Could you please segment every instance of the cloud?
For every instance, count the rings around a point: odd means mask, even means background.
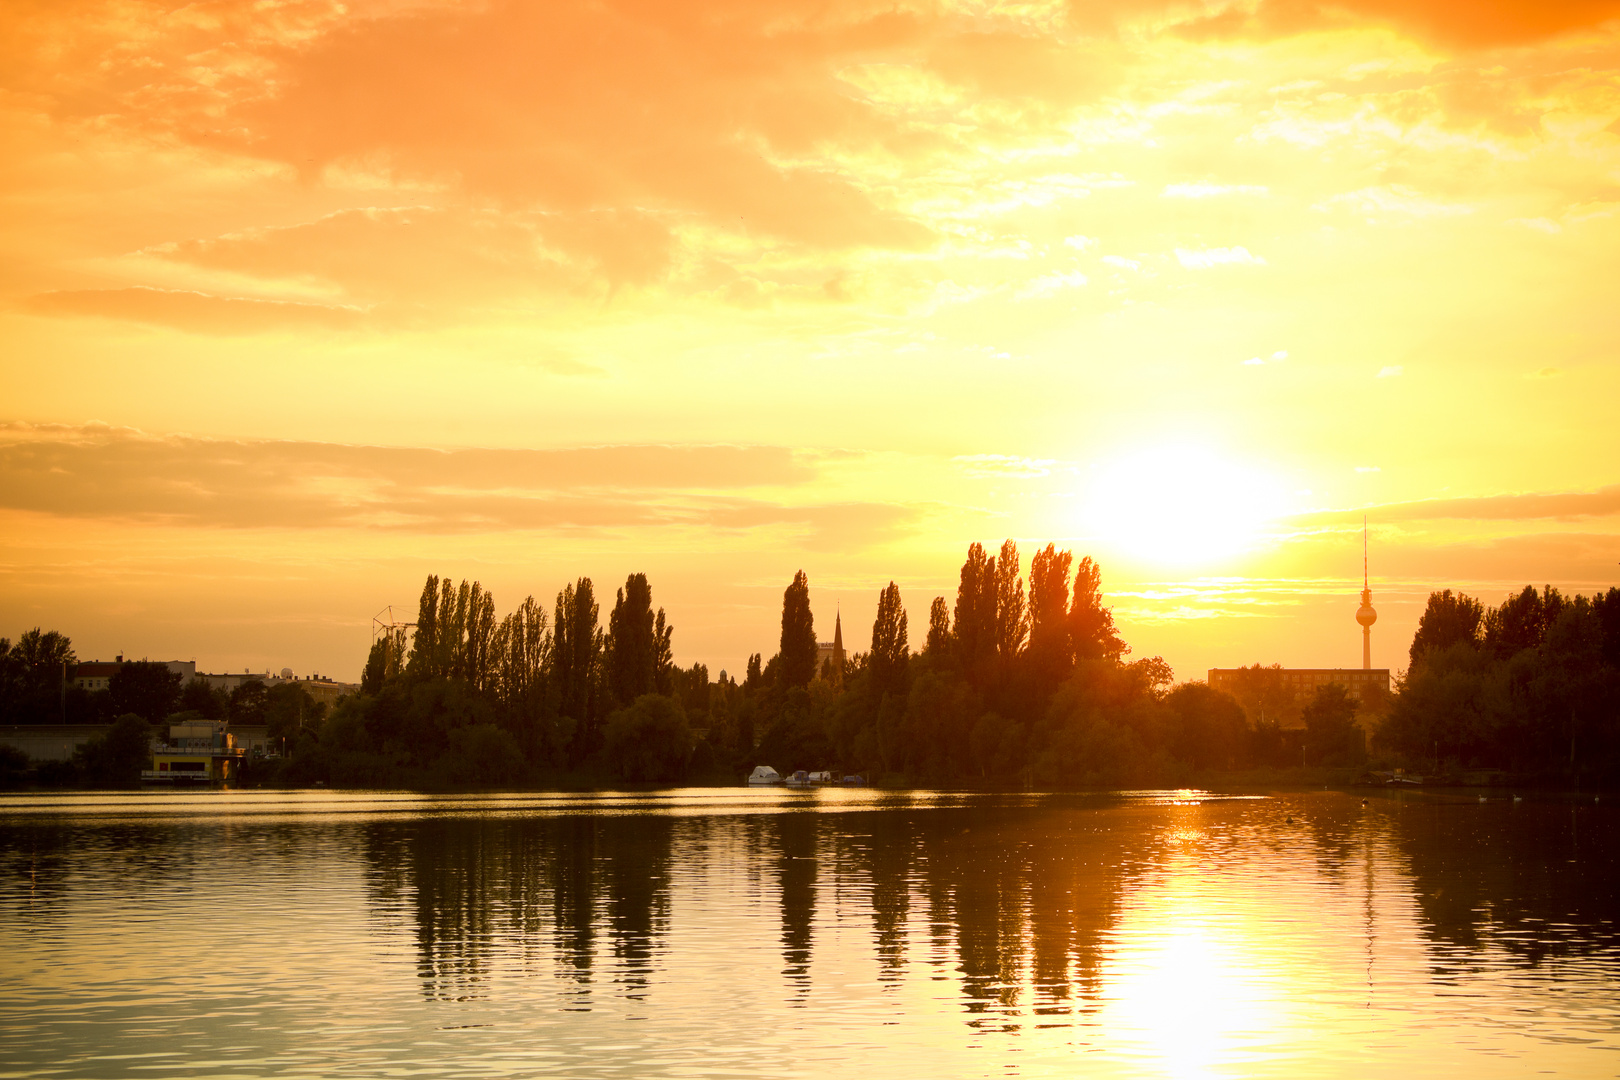
[[[175,435],[155,436],[124,428],[12,424],[0,426],[0,507],[64,517],[106,518],[189,526],[240,528],[366,528],[436,532],[655,526],[739,528],[768,524],[824,528],[827,521],[864,518],[869,534],[893,528],[915,516],[915,511],[870,504],[783,506],[768,497],[769,491],[800,488],[818,475],[819,454],[771,446],[604,446],[546,450],[391,447],[288,441],[219,440]]]
[[[920,45],[924,31],[916,17],[885,7],[646,5],[629,2],[533,4],[498,2],[355,21],[277,56],[279,92],[233,110],[249,151],[305,170],[356,159],[384,159],[395,173],[435,179],[507,207],[578,211],[611,204],[695,215],[715,223],[816,248],[881,247],[916,249],[930,243],[930,232],[833,169],[803,162],[818,145],[829,141],[877,150],[905,137],[891,120],[844,92],[836,70],[857,57]]]
[[[1079,271],[1056,271],[1030,279],[1016,294],[1018,299],[1037,299],[1051,296],[1063,290],[1085,286],[1089,280],[1085,274]]]
[[[1011,455],[989,454],[959,455],[953,459],[968,476],[976,478],[1035,478],[1047,476],[1060,463],[1053,459],[1040,459]]]
[[[1335,208],[1346,208],[1373,221],[1393,217],[1409,219],[1459,216],[1473,213],[1474,208],[1464,204],[1445,202],[1429,198],[1406,185],[1380,185],[1335,195],[1315,205],[1313,209],[1325,211]]]
[[[1586,492],[1502,494],[1487,496],[1425,500],[1369,506],[1353,510],[1323,512],[1302,516],[1301,521],[1322,524],[1360,523],[1363,515],[1378,523],[1439,520],[1518,521],[1555,519],[1570,520],[1620,515],[1620,483]]]
[[[1275,38],[1324,29],[1383,24],[1413,37],[1458,49],[1477,49],[1531,44],[1569,32],[1595,28],[1620,16],[1620,0],[1330,0],[1261,0],[1256,4],[1230,4],[1216,14],[1197,17],[1181,24],[1180,31],[1191,38]]]
[[[1232,195],[1258,195],[1263,196],[1269,194],[1269,188],[1262,185],[1224,185],[1209,183],[1178,183],[1166,185],[1161,194],[1165,198],[1200,199]]]
[[[669,224],[653,215],[630,210],[503,214],[492,211],[412,206],[344,210],[298,225],[254,229],[213,238],[163,244],[147,249],[145,254],[169,262],[252,277],[270,283],[317,284],[350,297],[418,304],[463,305],[559,293],[601,292],[602,286],[639,285],[662,279],[670,266],[673,242]]]
[[[1380,368],[1375,378],[1383,379],[1400,377],[1404,372],[1404,367],[1401,365],[1387,365]]]
[[[1175,254],[1182,267],[1193,269],[1206,269],[1223,265],[1266,265],[1265,259],[1252,254],[1243,246],[1192,250],[1176,247]]]
[[[41,314],[64,316],[94,316],[174,328],[198,334],[243,335],[282,330],[353,330],[365,325],[369,312],[357,306],[225,297],[192,291],[159,289],[138,286],[118,289],[60,291],[37,294],[24,300],[24,308]]]

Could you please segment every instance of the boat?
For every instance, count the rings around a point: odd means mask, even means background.
[[[783,784],[783,779],[774,768],[767,765],[758,765],[747,779],[748,786],[773,786]]]

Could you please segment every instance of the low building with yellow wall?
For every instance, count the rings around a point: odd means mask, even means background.
[[[190,720],[170,725],[166,741],[154,745],[152,768],[142,772],[143,782],[173,785],[207,784],[211,786],[228,786],[238,779],[245,750],[236,746],[234,738],[227,730],[224,721]]]

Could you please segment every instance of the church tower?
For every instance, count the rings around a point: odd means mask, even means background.
[[[1371,670],[1370,635],[1372,625],[1376,622],[1377,614],[1371,603],[1371,597],[1367,569],[1367,530],[1366,521],[1364,516],[1364,587],[1361,593],[1361,603],[1356,613],[1356,621],[1361,625],[1363,634],[1363,670]]]
[[[841,688],[845,656],[841,633],[841,611],[835,614],[835,632],[833,642],[833,654],[832,658],[834,675],[833,680],[834,685]]]

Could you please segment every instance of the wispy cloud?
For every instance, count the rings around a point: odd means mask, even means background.
[[[1236,246],[1193,250],[1176,247],[1175,255],[1182,266],[1191,269],[1206,269],[1218,266],[1231,265],[1243,265],[1260,266],[1266,264],[1266,260],[1249,252],[1245,247]]]
[[[1302,520],[1321,524],[1360,523],[1363,514],[1379,522],[1471,519],[1486,521],[1524,521],[1554,519],[1569,520],[1620,515],[1620,483],[1585,492],[1520,493],[1413,501],[1369,506],[1351,510],[1317,512],[1304,516]]]
[[[125,428],[11,424],[0,426],[0,508],[75,518],[108,518],[196,527],[255,528],[350,528],[435,532],[620,528],[676,526],[727,530],[779,525],[849,530],[857,536],[899,527],[921,512],[909,506],[805,498],[801,491],[820,474],[820,453],[773,446],[600,446],[549,450],[395,447],[311,442],[224,440],[145,433]]]
[[[1233,195],[1263,196],[1269,194],[1269,188],[1263,185],[1227,185],[1211,183],[1176,183],[1166,185],[1161,194],[1165,198],[1202,199]]]

